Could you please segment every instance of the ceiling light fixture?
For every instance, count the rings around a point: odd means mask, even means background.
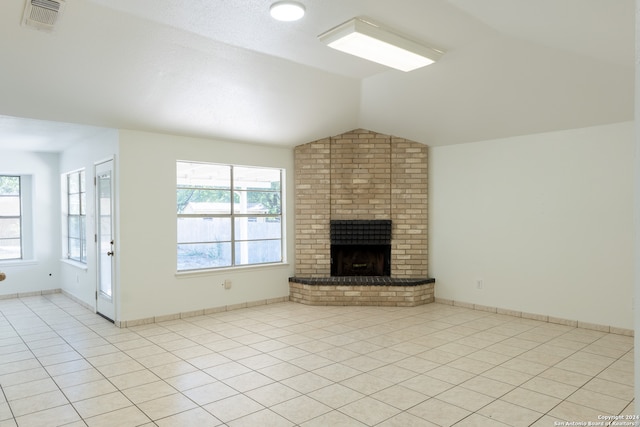
[[[354,18],[318,36],[319,40],[323,42],[332,48],[384,65],[406,72],[431,64],[440,58],[444,52],[417,43],[383,28],[379,25],[363,18]]]
[[[270,8],[270,13],[273,18],[280,21],[295,21],[300,19],[304,16],[305,12],[305,7],[301,3],[294,1],[279,1],[272,4]]]

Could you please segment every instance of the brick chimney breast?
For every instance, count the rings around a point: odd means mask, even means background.
[[[329,277],[331,272],[331,259],[330,222],[342,220],[390,220],[392,225],[391,236],[391,277],[404,279],[428,277],[428,205],[428,182],[427,177],[428,149],[426,145],[400,138],[361,129],[357,129],[334,137],[327,138],[294,147],[295,162],[296,232],[295,236],[296,254],[295,274],[299,277]]]

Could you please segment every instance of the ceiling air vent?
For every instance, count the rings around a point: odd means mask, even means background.
[[[23,25],[47,32],[52,32],[60,18],[64,8],[64,0],[27,0],[23,18]]]

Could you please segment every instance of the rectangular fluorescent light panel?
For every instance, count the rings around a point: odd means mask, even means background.
[[[439,50],[427,47],[385,30],[376,24],[372,23],[361,18],[354,18],[322,34],[318,38],[330,47],[355,56],[406,72],[431,64],[441,57],[443,53]]]

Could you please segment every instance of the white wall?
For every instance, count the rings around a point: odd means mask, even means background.
[[[116,317],[121,321],[133,320],[289,296],[288,277],[293,276],[294,255],[293,240],[293,149],[235,143],[133,131],[120,131],[119,159],[117,163],[120,184],[117,204],[119,222],[116,226],[119,244],[116,248],[119,266],[119,306]],[[186,160],[285,168],[288,192],[286,198],[288,265],[231,269],[201,274],[176,275],[176,160]],[[226,291],[221,285],[226,280],[232,280],[232,288]]]
[[[7,276],[6,280],[0,283],[0,295],[12,295],[56,289],[60,288],[59,249],[60,236],[59,217],[60,206],[59,199],[58,154],[48,153],[13,151],[0,151],[0,174],[32,175],[33,198],[32,215],[34,255],[32,260],[0,262],[0,271],[5,272]]]
[[[95,296],[97,277],[96,248],[93,236],[96,232],[95,223],[95,188],[93,184],[94,170],[95,163],[111,158],[117,153],[118,131],[114,129],[97,129],[95,134],[89,139],[78,142],[60,154],[60,180],[69,172],[85,168],[86,198],[87,202],[86,211],[87,255],[87,265],[65,261],[60,262],[60,286],[63,290],[89,305],[95,308]],[[58,246],[59,250],[58,257],[63,260],[65,256],[62,251],[62,236]],[[63,215],[60,221],[60,227],[64,232],[66,219]],[[67,201],[60,193],[61,203]]]
[[[633,282],[633,122],[432,148],[430,156],[430,274],[436,278],[436,297],[446,299],[628,329],[634,328],[632,310]],[[478,279],[483,280],[483,289],[477,289]]]

